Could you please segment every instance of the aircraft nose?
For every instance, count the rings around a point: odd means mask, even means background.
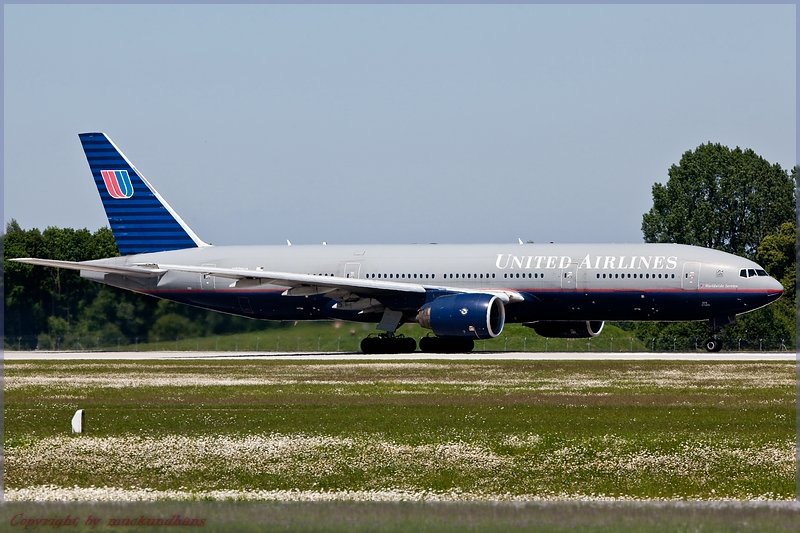
[[[776,298],[780,297],[784,292],[784,288],[780,282],[773,278],[769,277],[767,285],[767,294]]]

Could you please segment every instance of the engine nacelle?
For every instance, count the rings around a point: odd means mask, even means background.
[[[418,323],[423,327],[432,330],[437,336],[446,337],[468,337],[480,339],[496,338],[502,331],[505,321],[505,308],[503,302],[496,296],[489,294],[453,294],[439,297],[421,307],[416,318]]]
[[[540,336],[554,338],[586,338],[599,336],[604,326],[604,321],[538,321],[540,322],[526,323],[524,325],[531,328]]]

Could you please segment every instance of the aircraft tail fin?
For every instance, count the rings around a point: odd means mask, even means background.
[[[97,133],[79,133],[80,139],[120,254],[127,255],[208,246],[190,228],[105,134]]]

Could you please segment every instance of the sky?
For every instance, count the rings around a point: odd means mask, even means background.
[[[52,226],[96,229],[108,225],[77,137],[78,132],[105,131],[202,239],[213,244],[346,243],[440,243],[565,242],[642,242],[641,217],[652,205],[651,189],[685,153],[708,141],[751,149],[772,163],[790,168],[796,160],[796,6],[786,5],[4,5],[4,218],[27,228]]]

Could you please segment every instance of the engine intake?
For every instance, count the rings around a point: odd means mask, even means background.
[[[480,339],[487,339],[496,337],[502,332],[505,321],[505,308],[503,302],[496,296],[489,294],[456,294],[439,297],[420,308],[416,318],[418,323],[423,327],[432,330],[437,336],[446,337],[468,337]]]
[[[540,322],[525,323],[524,325],[531,328],[540,336],[554,338],[586,338],[599,336],[604,326],[604,321],[538,321]]]

